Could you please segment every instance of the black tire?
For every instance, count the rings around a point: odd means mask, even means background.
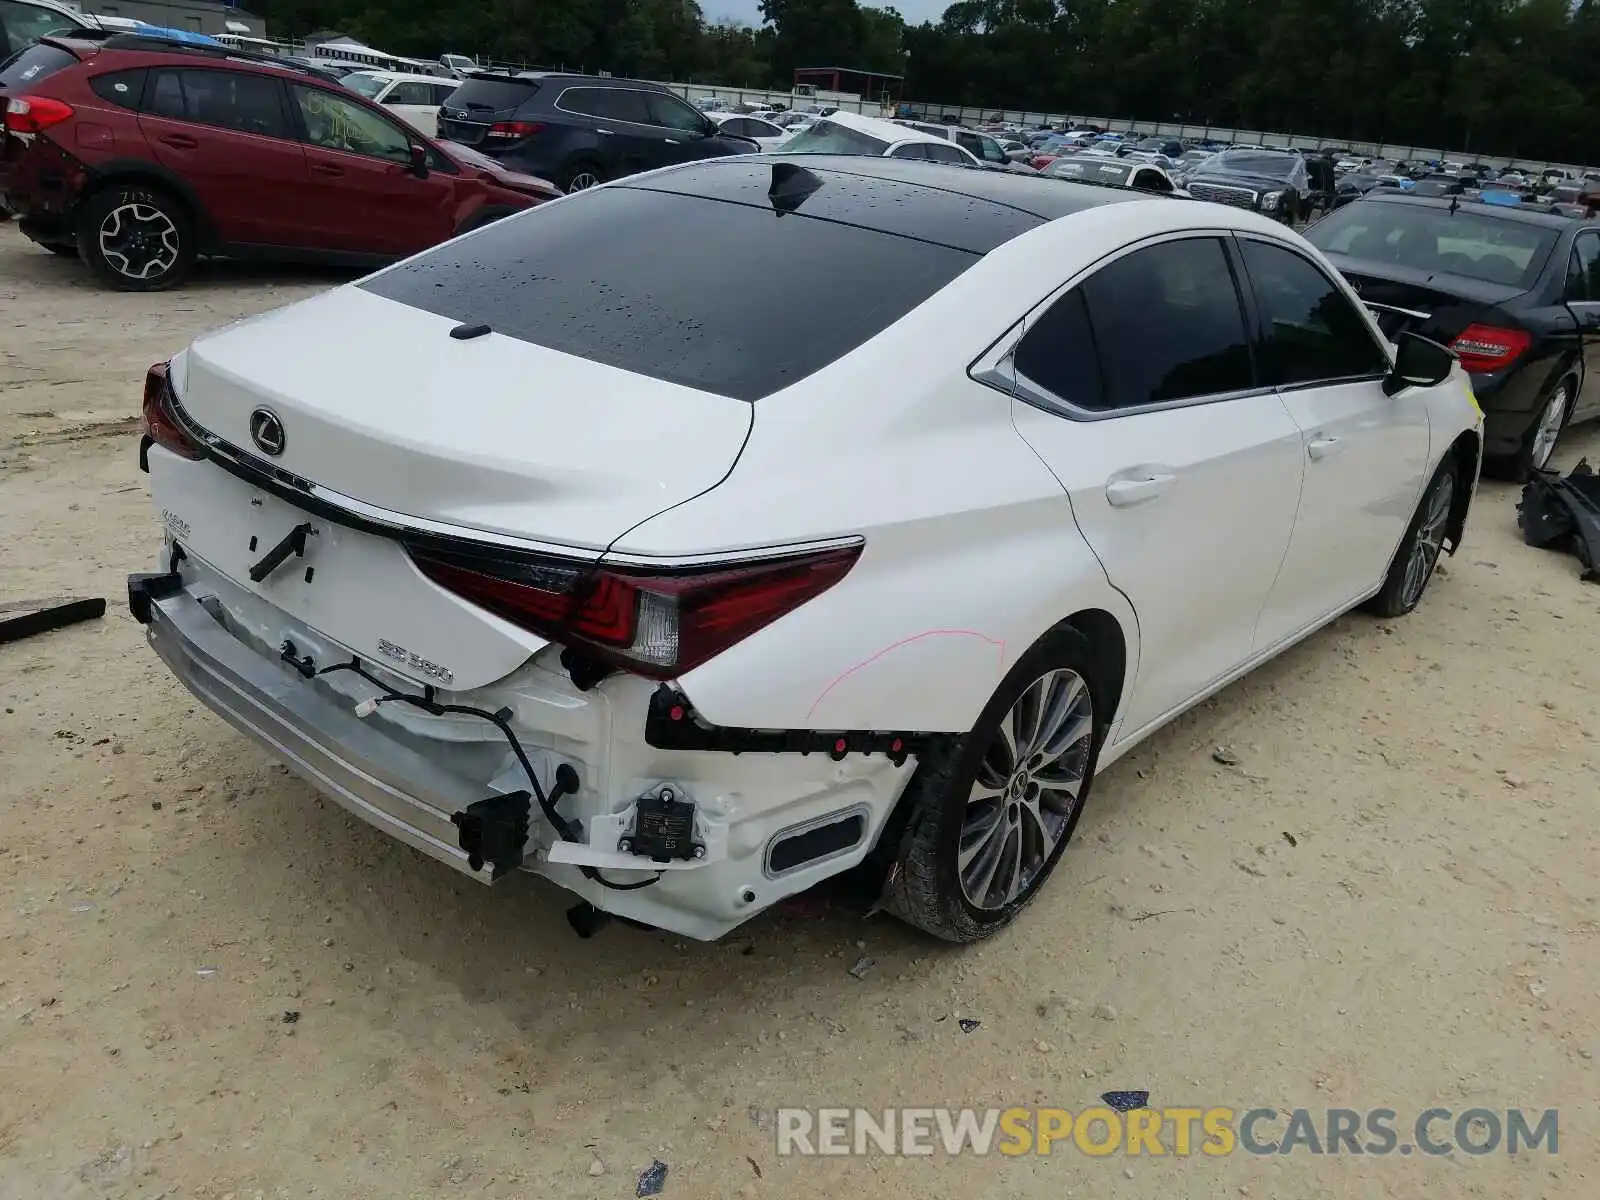
[[[142,292],[165,290],[182,282],[192,270],[197,252],[194,224],[185,205],[169,192],[143,184],[110,186],[89,196],[80,209],[77,224],[77,251],[97,280],[116,290]],[[123,252],[112,249],[120,243]]]
[[[1570,420],[1577,383],[1570,377],[1565,377],[1543,396],[1515,454],[1508,456],[1486,458],[1483,467],[1483,474],[1516,483],[1525,483],[1535,469],[1547,467]],[[1550,443],[1548,451],[1543,453],[1538,444],[1540,429],[1544,419],[1558,399],[1563,403],[1554,442]]]
[[[903,920],[943,940],[959,943],[978,941],[1007,926],[1034,897],[1055,868],[1072,837],[1091,791],[1098,754],[1110,714],[1105,683],[1096,677],[1090,646],[1079,631],[1063,624],[1030,648],[1008,673],[970,731],[923,757],[900,802],[905,805],[903,830],[884,893],[885,907]],[[959,867],[963,824],[971,814],[970,795],[982,772],[997,779],[1006,774],[993,768],[1002,722],[1011,717],[1012,709],[1036,682],[1058,671],[1073,671],[1083,683],[1091,706],[1087,740],[1079,754],[1077,738],[1062,761],[1070,756],[1081,777],[1076,798],[1066,817],[1055,842],[1014,895],[991,907],[981,907],[968,899]],[[1009,808],[1019,848],[1025,844],[1017,802],[1006,803],[1007,792],[1001,789],[993,808],[997,830],[1009,819],[1003,809]],[[997,857],[1013,845],[1010,832],[990,836],[1001,836]]]
[[[78,248],[75,244],[67,243],[38,243],[42,248],[55,255],[62,257],[79,258],[80,256]]]
[[[1380,591],[1363,605],[1366,611],[1387,618],[1399,617],[1413,611],[1421,601],[1436,568],[1450,519],[1466,483],[1455,454],[1446,456],[1429,483],[1398,547]],[[1419,559],[1420,580],[1413,580],[1411,570],[1414,555],[1424,538],[1428,542]],[[1439,512],[1439,491],[1449,489],[1443,497],[1442,516]]]
[[[605,172],[598,163],[592,160],[581,159],[570,163],[564,168],[558,181],[563,193],[569,193],[595,186],[604,181],[606,177]]]

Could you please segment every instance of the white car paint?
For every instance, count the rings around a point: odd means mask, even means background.
[[[708,112],[707,117],[720,128],[734,135],[748,138],[758,144],[763,151],[771,151],[782,145],[794,133],[793,129],[781,127],[760,114],[745,114],[728,111],[724,112]]]
[[[1015,343],[1047,307],[1121,254],[1178,236],[1246,236],[1287,248],[1319,267],[1379,337],[1357,298],[1317,250],[1280,224],[1238,209],[1131,198],[1080,210],[1006,240],[876,336],[752,405],[629,373],[496,334],[451,341],[452,321],[349,286],[202,337],[171,363],[173,389],[188,417],[223,443],[250,448],[250,413],[269,406],[291,433],[281,463],[311,500],[428,536],[446,533],[641,567],[730,563],[784,549],[865,543],[858,562],[839,583],[674,680],[705,722],[746,729],[967,731],[1013,664],[1062,618],[1093,609],[1115,622],[1126,645],[1126,670],[1099,762],[1105,768],[1155,728],[1378,590],[1426,482],[1456,439],[1482,427],[1464,374],[1390,398],[1374,378],[1072,419],[999,385]],[[537,855],[525,864],[601,908],[698,938],[718,937],[767,905],[861,861],[915,770],[882,756],[658,751],[642,739],[654,683],[623,671],[584,691],[561,668],[560,649],[426,580],[390,537],[336,527],[315,549],[316,583],[295,568],[252,583],[247,570],[264,546],[306,513],[208,461],[189,461],[158,445],[148,452],[152,492],[172,542],[185,547],[181,592],[160,601],[151,640],[209,704],[227,680],[270,671],[271,688],[240,692],[263,712],[316,699],[327,720],[319,758],[280,752],[365,820],[471,875],[450,825],[448,764],[494,762],[475,795],[527,786],[493,729],[463,717],[370,705],[377,692],[347,673],[306,681],[278,663],[280,645],[321,665],[356,657],[388,684],[413,694],[450,674],[440,698],[509,715],[547,788],[556,763],[576,764],[585,786],[566,811],[590,833],[586,842],[553,841],[535,813]],[[705,857],[669,864],[642,890],[612,891],[581,872],[603,867],[615,882],[645,881],[656,869],[611,848],[636,796],[666,781],[696,801]],[[764,850],[782,830],[860,810],[872,835],[847,852],[778,876],[764,869]],[[328,785],[323,761],[364,741],[380,747],[383,778],[355,796]],[[607,193],[604,187],[510,219],[535,230],[542,214]],[[239,717],[268,745],[287,746],[269,717]]]
[[[354,71],[340,80],[343,84],[369,99],[383,105],[413,127],[431,138],[437,136],[438,109],[459,85],[459,80],[424,75],[368,70]]]
[[[881,147],[876,156],[928,161],[931,154],[944,164],[974,167],[981,166],[978,159],[969,151],[946,138],[932,135],[894,120],[869,117],[840,110],[817,121],[800,134],[792,135],[794,140],[783,148],[790,153],[806,153],[806,135],[826,136],[828,126],[834,125],[874,139]]]

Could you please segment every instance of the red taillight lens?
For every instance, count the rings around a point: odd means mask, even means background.
[[[505,140],[519,140],[535,135],[544,128],[544,123],[512,121],[493,123],[484,134],[486,138]]]
[[[149,368],[145,381],[142,412],[145,430],[154,443],[185,458],[198,460],[204,457],[203,450],[187,433],[173,415],[168,363],[162,361]]]
[[[1486,373],[1501,369],[1511,364],[1531,346],[1532,338],[1528,331],[1472,324],[1452,341],[1450,348],[1457,353],[1463,367],[1470,373]]]
[[[668,679],[686,673],[830,588],[846,575],[860,554],[860,545],[846,548],[707,570],[665,573],[482,559],[412,550],[412,557],[423,574],[445,588],[514,623],[562,643],[587,650],[600,659],[649,678]]]
[[[74,111],[71,105],[53,98],[25,95],[7,100],[4,124],[8,132],[20,134],[36,134],[71,117]]]

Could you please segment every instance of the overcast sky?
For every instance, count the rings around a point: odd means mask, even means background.
[[[702,9],[708,20],[731,18],[750,25],[759,25],[762,21],[758,0],[701,0]],[[910,25],[917,25],[929,20],[937,20],[953,0],[897,0],[893,5]],[[865,7],[889,7],[888,3],[862,6]]]

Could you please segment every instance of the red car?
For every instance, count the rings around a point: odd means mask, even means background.
[[[96,278],[119,290],[152,291],[178,284],[200,255],[328,262],[368,268],[409,255],[494,219],[560,195],[553,184],[508,170],[470,149],[430,140],[365,99],[286,62],[142,36],[119,36],[100,42],[48,37],[5,63],[0,80],[5,123],[0,138],[0,206],[14,214],[23,233],[54,253],[80,255]]]

